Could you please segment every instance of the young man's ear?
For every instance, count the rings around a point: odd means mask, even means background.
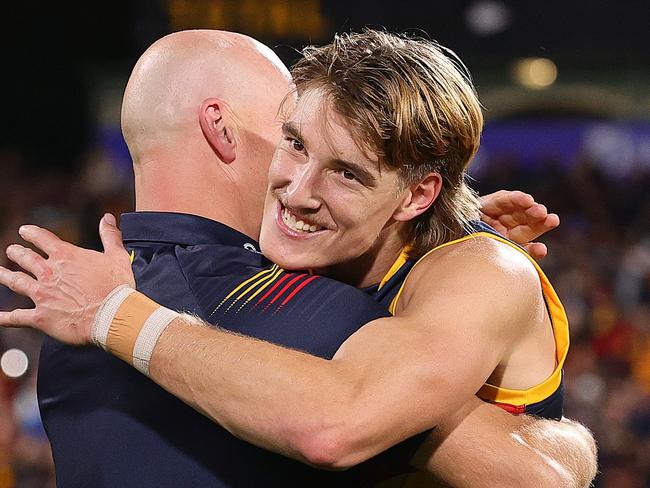
[[[225,163],[231,163],[236,159],[237,151],[237,146],[232,127],[230,118],[225,116],[231,111],[225,102],[217,98],[210,98],[203,101],[200,109],[199,120],[202,131],[206,139],[219,158]]]
[[[409,221],[428,210],[440,193],[442,186],[442,178],[439,173],[431,173],[418,183],[410,186],[405,195],[402,202],[393,215],[393,218],[398,221]]]

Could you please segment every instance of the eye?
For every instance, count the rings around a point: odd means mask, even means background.
[[[355,174],[348,170],[343,169],[342,171],[341,169],[341,173],[344,178],[348,180],[357,180],[357,178]]]
[[[284,138],[288,141],[292,148],[293,149],[298,152],[302,152],[306,149],[305,148],[302,142],[296,139],[289,137]]]

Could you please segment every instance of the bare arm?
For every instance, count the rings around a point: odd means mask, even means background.
[[[478,376],[467,383],[442,372],[432,375],[431,370],[449,368],[451,358],[458,362],[458,354],[451,354],[427,339],[431,335],[396,319],[385,319],[367,325],[344,346],[333,362],[198,325],[192,317],[177,320],[164,332],[156,346],[149,370],[153,378],[171,392],[241,437],[262,446],[313,464],[334,468],[352,465],[415,433],[445,421],[460,400],[448,399],[446,395],[472,396],[492,368],[489,364],[500,355],[500,351],[473,349],[495,332],[486,327],[487,336],[469,337],[468,330],[461,329],[448,348],[457,347],[461,358],[467,358],[467,350],[473,350],[482,366],[467,360],[457,368],[456,374]],[[32,325],[70,343],[85,343],[88,339],[88,326],[102,299],[114,285],[131,281],[128,258],[119,244],[105,241],[106,254],[81,250],[46,235],[48,243],[26,234],[50,255],[47,261],[23,249],[11,248],[11,258],[36,276],[37,281],[23,274],[0,270],[0,282],[32,298],[37,306],[35,310],[14,311],[0,314],[0,324]],[[425,465],[440,470],[449,457]],[[439,320],[450,320],[437,310]],[[509,338],[501,334],[498,338],[505,343]],[[467,440],[463,449],[474,447]]]
[[[347,340],[331,362],[263,342],[196,325],[187,317],[175,320],[160,336],[148,369],[154,380],[240,437],[255,443],[314,464],[337,468],[354,465],[415,434],[438,424],[474,395],[521,332],[528,318],[526,275],[518,276],[516,266],[506,277],[488,261],[481,260],[465,265],[453,255],[449,260],[437,261],[435,268],[422,267],[421,275],[437,283],[437,287],[421,286],[413,279],[416,291],[404,300],[412,304],[399,316],[370,322]],[[62,241],[43,229],[28,227],[21,234],[49,255],[48,261],[25,248],[10,247],[8,256],[37,277],[2,270],[1,282],[33,299],[37,309],[0,314],[0,323],[34,324],[43,331],[67,342],[88,342],[90,325],[101,301],[116,284],[133,281],[127,255],[116,227],[102,233],[106,254],[79,249]],[[519,278],[518,294],[510,292],[507,281]]]
[[[474,398],[432,432],[413,459],[412,465],[423,472],[412,477],[406,486],[431,486],[431,476],[440,484],[446,486],[479,488],[528,486],[533,487],[584,488],[589,486],[597,472],[596,444],[591,433],[578,423],[565,419],[561,422],[526,416],[513,416],[494,406]]]

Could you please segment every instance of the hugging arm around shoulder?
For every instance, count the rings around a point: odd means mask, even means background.
[[[418,274],[413,281],[414,291],[405,294],[405,308],[394,317],[378,319],[367,324],[349,338],[330,361],[260,341],[204,327],[195,327],[195,319],[187,317],[176,319],[162,334],[151,358],[150,374],[154,380],[240,437],[257,444],[316,465],[343,467],[354,465],[413,435],[437,425],[474,395],[494,369],[500,358],[516,340],[522,315],[527,313],[519,295],[513,294],[502,272],[491,263],[473,263],[466,269],[459,268],[458,256],[450,256],[447,263],[437,263],[429,269],[422,265],[422,275],[439,286],[419,286]],[[444,266],[453,266],[455,273],[449,273]]]

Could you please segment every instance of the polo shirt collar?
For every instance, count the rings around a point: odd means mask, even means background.
[[[121,214],[120,225],[124,242],[154,242],[184,245],[212,245],[219,244],[229,246],[259,249],[259,245],[255,240],[236,230],[226,225],[216,221],[195,215],[171,212],[161,212],[142,211]]]

